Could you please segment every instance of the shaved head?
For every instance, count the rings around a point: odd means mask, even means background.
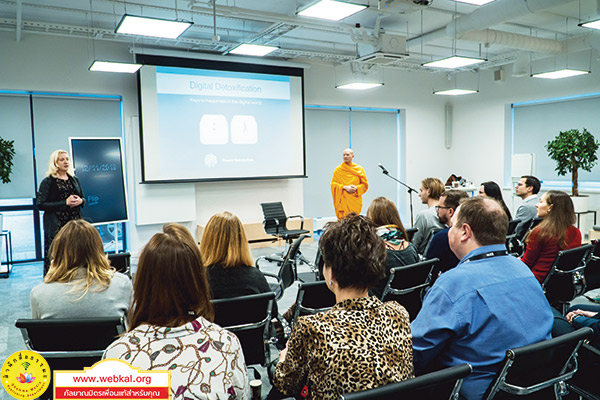
[[[352,164],[352,161],[354,157],[354,153],[352,149],[348,148],[343,151],[343,162],[349,165]]]

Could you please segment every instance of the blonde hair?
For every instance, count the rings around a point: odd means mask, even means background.
[[[204,266],[209,266],[218,264],[224,267],[232,267],[242,265],[253,266],[253,259],[242,224],[238,217],[227,211],[213,215],[207,224],[203,234],[200,246],[200,250]]]
[[[70,220],[58,233],[52,242],[50,250],[51,258],[50,268],[44,279],[44,283],[69,283],[75,281],[80,268],[85,268],[86,276],[82,285],[75,286],[73,291],[82,291],[82,298],[91,289],[95,291],[102,291],[109,287],[115,271],[104,252],[103,244],[97,229],[83,219]]]
[[[50,156],[48,169],[45,176],[51,176],[55,178],[57,177],[58,168],[56,164],[61,154],[65,154],[69,156],[68,152],[64,150],[58,149],[53,152]],[[74,171],[71,162],[69,165],[69,169],[67,170],[67,174],[74,177]]]

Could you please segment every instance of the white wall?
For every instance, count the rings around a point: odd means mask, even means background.
[[[528,78],[510,79],[500,84],[492,83],[491,72],[481,72],[480,94],[455,98],[432,96],[432,90],[448,85],[445,75],[391,70],[385,70],[385,87],[368,91],[354,92],[336,90],[333,66],[314,63],[305,73],[305,100],[307,104],[375,107],[404,109],[406,113],[406,155],[403,161],[405,176],[401,176],[408,184],[418,189],[420,180],[428,176],[436,176],[444,180],[452,173],[465,176],[476,183],[486,180],[503,181],[504,161],[505,105],[513,102],[600,91],[600,82],[596,74],[559,81],[544,81]],[[0,89],[119,95],[123,97],[125,139],[128,159],[127,172],[130,213],[130,248],[135,252],[160,228],[160,224],[136,225],[134,221],[136,203],[145,202],[143,190],[139,190],[139,139],[134,122],[138,113],[136,78],[126,74],[92,73],[87,70],[93,58],[90,41],[86,40],[24,34],[20,43],[15,42],[14,33],[0,31]],[[243,221],[254,222],[262,220],[259,202],[282,200],[289,215],[303,213],[302,181],[298,179],[278,180],[201,183],[195,185],[188,193],[196,198],[188,204],[195,209],[186,214],[194,216],[188,221],[181,221],[194,232],[196,223],[204,224],[213,213],[224,210],[236,213]],[[121,60],[132,59],[125,44],[96,42],[95,51],[97,58]],[[453,145],[450,150],[444,147],[444,105],[450,101],[454,108]],[[165,202],[151,211],[157,215],[166,215],[173,204],[166,190]],[[596,60],[592,70],[599,71],[600,67]],[[599,202],[595,197],[591,203],[597,208]],[[422,205],[415,204],[415,212],[422,209]]]

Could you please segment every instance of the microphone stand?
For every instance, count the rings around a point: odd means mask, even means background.
[[[396,178],[390,175],[388,171],[384,169],[383,174],[387,176],[393,180],[407,188],[408,190],[407,189],[409,196],[410,202],[410,207],[411,227],[415,226],[414,225],[413,216],[413,202],[412,193],[417,193],[418,195],[418,191],[409,186]]]

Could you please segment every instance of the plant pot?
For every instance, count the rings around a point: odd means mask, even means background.
[[[588,208],[589,200],[589,196],[585,195],[581,195],[577,196],[570,196],[573,202],[575,212],[586,212],[590,209]]]

